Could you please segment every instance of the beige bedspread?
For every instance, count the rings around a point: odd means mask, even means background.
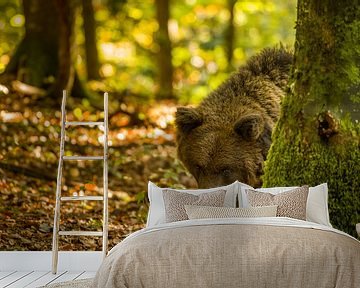
[[[153,287],[219,287],[223,288],[240,287],[253,287],[286,288],[300,287],[319,288],[323,287],[360,288],[360,242],[347,236],[330,231],[299,227],[287,227],[251,224],[228,223],[224,224],[175,226],[164,229],[149,231],[130,238],[117,245],[103,262],[94,280],[93,287]]]

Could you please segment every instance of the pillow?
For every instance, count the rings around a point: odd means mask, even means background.
[[[148,196],[150,204],[149,210],[148,214],[146,227],[151,227],[160,224],[165,223],[165,209],[163,197],[163,191],[170,188],[161,188],[157,186],[153,183],[149,181],[148,186]],[[236,198],[239,191],[238,181],[237,181],[229,185],[215,188],[205,189],[182,190],[172,189],[179,192],[190,193],[188,194],[199,195],[205,193],[221,190],[225,190],[226,192],[224,204],[223,206],[228,207],[236,207]]]
[[[306,207],[309,190],[309,186],[303,186],[298,188],[275,195],[270,193],[259,192],[254,190],[247,189],[245,190],[250,206],[261,206],[278,205],[277,212],[276,216],[283,217],[288,217],[297,219],[302,220],[306,220]]]
[[[324,183],[313,187],[309,187],[309,192],[307,201],[306,214],[306,221],[308,221],[332,227],[329,219],[328,204],[328,187],[326,183]],[[239,182],[239,193],[238,198],[240,207],[248,207],[248,203],[247,198],[245,192],[246,189],[250,189],[261,192],[265,192],[270,193],[276,195],[283,192],[291,190],[298,187],[283,187],[261,188],[255,189],[246,184]]]
[[[242,208],[220,207],[198,206],[190,205],[185,205],[186,213],[189,219],[193,219],[216,218],[233,218],[237,217],[241,218],[256,217],[275,217],[277,212],[277,205],[271,206],[254,207],[246,208]]]
[[[167,189],[163,191],[163,196],[165,207],[165,216],[166,222],[173,222],[185,220],[189,220],[184,205],[196,205],[217,206],[219,207],[224,205],[224,201],[226,192],[225,190],[220,190],[213,192],[204,193],[199,195],[194,195],[187,193],[180,192],[173,190]]]

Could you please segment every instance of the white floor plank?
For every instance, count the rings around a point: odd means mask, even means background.
[[[96,271],[86,271],[80,275],[75,279],[83,279],[94,278],[96,274]]]
[[[4,278],[0,280],[0,287],[4,287],[3,288],[7,287],[11,284],[22,278],[27,275],[31,273],[32,272],[26,271],[28,272],[22,271],[20,272],[16,272],[11,274]]]
[[[50,284],[75,280],[94,278],[96,274],[96,271],[61,271],[55,275],[48,271],[20,271],[0,271],[0,288],[33,288]]]
[[[45,275],[37,280],[31,283],[30,285],[24,287],[29,288],[36,288],[40,286],[44,286],[53,281],[59,277],[63,274],[67,272],[65,271],[61,271],[63,272],[58,272],[57,274],[53,274],[50,272],[49,272]]]
[[[31,273],[22,278],[10,285],[5,288],[16,288],[25,287],[30,284],[39,279],[48,273],[48,271],[32,271]]]
[[[52,265],[52,251],[0,251],[0,271],[46,271],[51,269]],[[100,266],[103,260],[101,251],[59,251],[58,271],[74,271],[78,270],[87,271],[96,271]]]
[[[7,272],[3,271],[0,271],[0,280],[1,280],[6,277],[13,273],[17,272],[15,271],[5,271]]]
[[[80,276],[80,275],[84,273],[84,271],[76,271],[78,272],[67,271],[67,272],[63,274],[59,277],[55,279],[51,283],[51,284],[56,283],[62,282],[71,281],[75,279]]]

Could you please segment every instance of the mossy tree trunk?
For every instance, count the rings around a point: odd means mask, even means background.
[[[265,165],[264,186],[283,186],[308,184],[313,186],[326,181],[329,187],[329,199],[330,219],[333,226],[356,236],[355,224],[360,222],[360,90],[360,6],[358,0],[346,0],[342,1],[326,0],[298,0],[298,16],[296,30],[295,56],[294,65],[288,96],[283,100],[281,116],[273,132],[273,141]]]
[[[157,42],[159,46],[158,59],[158,77],[159,81],[158,84],[159,86],[157,94],[157,99],[169,99],[174,98],[172,82],[173,82],[172,50],[170,37],[169,36],[168,25],[170,14],[170,5],[169,0],[155,0],[156,8],[156,17],[159,25],[159,29],[157,35]]]

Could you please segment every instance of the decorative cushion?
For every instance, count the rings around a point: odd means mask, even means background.
[[[237,217],[239,218],[262,217],[275,217],[277,213],[277,205],[271,206],[254,207],[244,208],[218,207],[202,206],[186,205],[185,204],[185,208],[188,218],[191,219],[218,218],[233,218]]]
[[[328,205],[328,188],[327,183],[324,183],[313,187],[309,187],[309,192],[307,201],[306,214],[306,221],[308,221],[332,227],[329,216]],[[297,188],[296,186],[290,187],[281,187],[261,188],[255,189],[248,185],[243,183],[239,182],[239,193],[238,198],[240,207],[247,207],[249,206],[245,191],[246,189],[250,189],[261,192],[270,193],[275,195]]]
[[[163,197],[163,191],[171,188],[161,188],[149,181],[148,186],[148,196],[150,204],[147,220],[146,226],[150,227],[167,222],[165,221],[165,209]],[[175,189],[171,189],[183,193],[187,193],[195,195],[199,195],[205,193],[221,190],[226,190],[225,200],[223,206],[228,207],[236,207],[236,199],[238,192],[239,194],[238,188],[239,189],[238,181],[237,181],[229,185],[215,188],[205,189],[181,190]]]
[[[166,222],[173,222],[185,220],[189,220],[184,205],[194,205],[217,206],[223,206],[226,192],[225,190],[220,190],[213,192],[205,193],[198,195],[191,195],[193,194],[179,192],[175,190],[166,189],[163,193],[163,197],[165,206],[165,212]]]
[[[298,188],[275,195],[269,193],[259,192],[254,190],[246,189],[246,193],[248,201],[251,206],[261,206],[278,205],[277,216],[284,217],[288,217],[302,220],[306,220],[306,207],[309,190],[309,186],[303,186]]]

